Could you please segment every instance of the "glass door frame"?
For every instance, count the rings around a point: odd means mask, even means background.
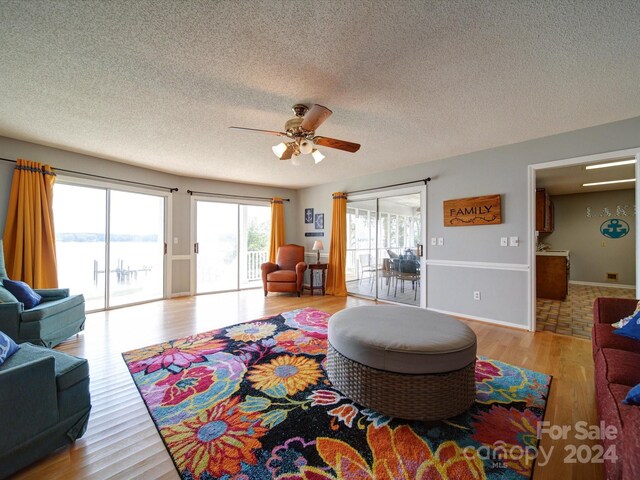
[[[379,235],[380,231],[379,224],[380,219],[379,206],[379,199],[412,194],[420,194],[420,216],[421,222],[420,243],[422,247],[423,254],[420,258],[420,277],[425,280],[420,282],[420,308],[427,308],[427,300],[426,296],[427,288],[427,267],[426,263],[427,255],[427,215],[427,189],[425,184],[413,187],[408,187],[359,193],[355,194],[349,194],[347,201],[347,208],[349,208],[349,202],[365,201],[367,200],[376,202],[376,218],[375,239],[374,243],[376,252],[375,261],[377,266],[379,263]],[[378,289],[378,274],[376,271],[376,284],[375,295],[372,297],[363,296],[363,298],[372,298],[377,301],[387,303],[402,305],[407,304],[379,298]],[[347,295],[360,296],[349,292]]]
[[[242,223],[240,207],[245,206],[255,206],[270,207],[270,201],[250,200],[231,196],[233,195],[217,197],[205,195],[191,195],[190,206],[191,237],[190,240],[190,270],[191,274],[190,281],[190,295],[205,295],[263,288],[261,284],[256,286],[244,287],[241,288],[241,263],[240,259],[241,243],[243,236],[240,231],[240,227]],[[197,254],[195,250],[195,246],[197,242],[197,202],[201,201],[215,203],[224,203],[233,204],[238,206],[237,213],[238,216],[237,221],[238,228],[237,245],[238,249],[237,276],[236,288],[228,290],[203,292],[197,292]]]
[[[171,268],[172,244],[169,240],[172,233],[172,196],[170,192],[148,189],[115,183],[57,174],[54,186],[54,197],[55,195],[55,184],[61,184],[73,186],[100,189],[105,191],[105,213],[106,217],[105,232],[105,270],[110,269],[110,195],[112,190],[163,197],[164,203],[164,232],[165,253],[163,257],[163,269],[164,273],[162,298],[158,298],[114,306],[109,305],[110,292],[108,276],[105,273],[105,307],[100,309],[87,310],[87,313],[105,311],[132,306],[148,303],[169,298],[167,293],[171,291],[171,283],[172,273]]]

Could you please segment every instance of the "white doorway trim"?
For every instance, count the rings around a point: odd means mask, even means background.
[[[529,273],[528,284],[529,288],[528,301],[528,327],[530,331],[536,331],[536,242],[535,217],[536,210],[535,195],[537,172],[545,169],[563,167],[608,160],[616,157],[635,156],[636,160],[635,169],[636,179],[640,178],[640,147],[576,157],[530,165],[528,167],[528,235],[530,248],[528,253]],[[640,215],[635,215],[636,239],[636,296],[639,297],[640,281],[640,234]],[[635,204],[640,205],[640,190],[636,181],[635,192]]]

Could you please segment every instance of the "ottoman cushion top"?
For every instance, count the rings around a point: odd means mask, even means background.
[[[476,354],[476,337],[474,332],[464,323],[450,316],[413,307],[395,306],[361,306],[343,310],[330,317],[328,331],[328,341],[338,352],[349,359],[372,368],[386,371],[409,374],[426,374],[450,372],[467,366],[474,361]]]

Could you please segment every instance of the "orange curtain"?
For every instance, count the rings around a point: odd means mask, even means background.
[[[336,296],[347,296],[346,280],[345,276],[346,272],[346,243],[347,239],[346,222],[346,210],[347,196],[345,193],[337,192],[333,194],[332,225],[330,244],[329,259],[326,287],[326,293]]]
[[[50,166],[18,158],[14,171],[4,233],[4,246],[6,267],[9,278],[23,281],[35,288],[54,288],[58,286],[54,227],[52,205],[55,174]]]
[[[282,245],[286,243],[285,236],[284,204],[283,198],[273,197],[271,203],[271,232],[270,239],[269,260],[272,264],[276,262],[278,248]]]

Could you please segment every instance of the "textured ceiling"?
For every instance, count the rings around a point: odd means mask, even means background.
[[[640,115],[640,4],[637,0],[459,1],[158,1],[47,1],[3,0],[0,4],[0,135],[184,175],[297,188],[423,162],[633,117]],[[334,115],[318,129],[318,134],[362,143],[356,155],[323,147],[326,159],[316,167],[307,155],[299,167],[277,160],[270,148],[278,138],[227,129],[231,125],[280,130],[296,102],[319,103],[333,109]]]

